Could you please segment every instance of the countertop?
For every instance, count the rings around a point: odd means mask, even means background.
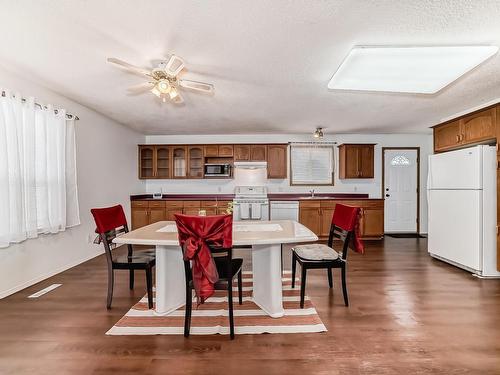
[[[271,201],[285,201],[308,200],[312,200],[351,199],[357,199],[378,200],[381,198],[369,198],[369,194],[357,193],[316,193],[313,199],[309,193],[270,193],[267,198]],[[202,201],[205,200],[219,200],[221,201],[234,199],[234,194],[163,194],[162,200],[183,200],[181,201],[198,200]],[[153,199],[152,194],[138,194],[129,196],[131,201],[138,200],[156,200],[158,199]]]

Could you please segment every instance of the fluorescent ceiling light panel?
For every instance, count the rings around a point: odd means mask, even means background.
[[[353,48],[335,73],[328,85],[328,89],[394,92],[407,93],[434,94],[497,53],[498,46],[457,46],[435,47],[362,47]]]

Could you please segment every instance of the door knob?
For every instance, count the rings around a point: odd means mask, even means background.
[[[390,197],[390,195],[389,194],[385,194],[386,197]]]

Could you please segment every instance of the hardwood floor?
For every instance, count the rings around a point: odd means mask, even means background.
[[[335,276],[334,292],[329,291],[326,272],[312,271],[308,275],[307,291],[329,331],[321,334],[238,335],[233,342],[226,336],[191,336],[188,340],[181,336],[104,336],[105,332],[145,293],[145,277],[137,272],[135,291],[128,291],[127,272],[118,272],[112,311],[105,308],[106,286],[105,258],[101,256],[0,301],[0,374],[124,374],[129,373],[152,374],[299,374],[500,374],[500,280],[480,280],[465,272],[430,258],[426,253],[426,239],[407,239],[387,238],[383,241],[368,243],[366,255],[350,254],[348,283],[351,307],[344,308],[338,272]],[[28,295],[53,283],[63,283],[61,287],[38,299],[26,299]]]

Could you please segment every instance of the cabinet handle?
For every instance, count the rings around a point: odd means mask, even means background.
[[[460,141],[461,136],[460,135],[456,135],[456,143],[459,143]]]

